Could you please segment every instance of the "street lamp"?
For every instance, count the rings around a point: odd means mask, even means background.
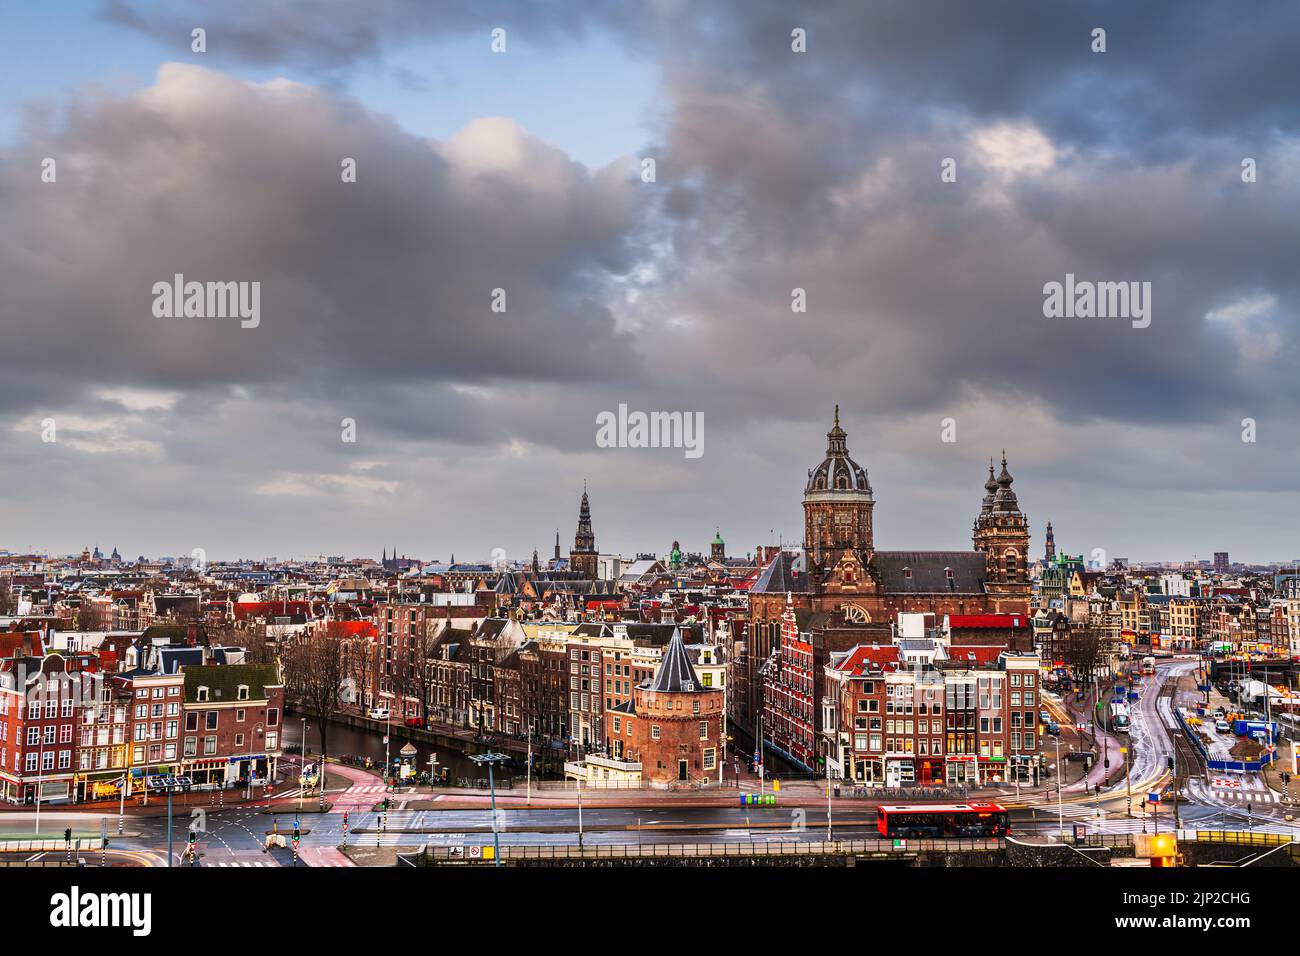
[[[1058,802],[1058,823],[1062,840],[1065,835],[1063,821],[1063,815],[1062,784],[1063,769],[1061,765],[1059,748],[1060,744],[1060,736],[1054,738],[1056,754],[1056,765],[1055,769],[1057,778]]]
[[[499,840],[495,800],[494,774],[493,769],[496,764],[503,763],[510,759],[506,754],[488,752],[484,754],[470,755],[469,759],[477,765],[487,765],[489,776],[494,844],[494,858],[496,867],[501,865],[500,857]]]
[[[305,773],[307,765],[306,763],[307,755],[307,724],[304,716],[302,719],[302,741],[300,758],[300,784],[298,798],[298,810],[300,815],[302,810],[303,795],[306,785],[306,778]]]

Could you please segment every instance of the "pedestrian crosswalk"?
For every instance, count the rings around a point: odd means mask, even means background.
[[[237,860],[233,861],[222,861],[205,863],[206,866],[212,866],[228,868],[234,868],[269,867],[276,866],[279,864],[262,861],[252,861]]]
[[[1193,781],[1192,786],[1193,790],[1206,796],[1214,802],[1241,805],[1273,805],[1282,803],[1281,795],[1270,789],[1258,775],[1242,775],[1229,776],[1221,775],[1212,777],[1205,781]]]

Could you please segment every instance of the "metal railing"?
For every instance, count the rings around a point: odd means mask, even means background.
[[[1257,846],[1274,846],[1296,842],[1300,842],[1297,838],[1289,834],[1245,831],[1223,831],[1217,830],[1205,831],[1199,830],[1194,832],[1196,841],[1201,842]]]
[[[583,847],[568,845],[530,845],[501,847],[502,860],[571,860],[745,857],[805,857],[874,854],[904,856],[926,851],[955,852],[1002,850],[1005,841],[998,839],[950,839],[946,840],[865,840],[705,843],[599,844]],[[420,854],[426,862],[450,861],[480,863],[493,863],[490,859],[470,857],[464,847],[424,847]]]
[[[869,799],[906,801],[921,800],[945,800],[960,802],[968,800],[970,795],[969,788],[964,786],[890,787],[853,785],[840,787],[841,796]]]

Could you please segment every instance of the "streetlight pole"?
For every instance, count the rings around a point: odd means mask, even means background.
[[[1123,754],[1125,762],[1125,772],[1127,792],[1127,803],[1126,810],[1128,818],[1132,818],[1132,792],[1131,769],[1127,747],[1121,747],[1121,753]]]
[[[827,803],[827,838],[828,842],[833,840],[832,810],[830,765],[829,758],[826,761],[826,781]]]
[[[301,815],[303,799],[303,792],[306,786],[306,779],[305,775],[307,754],[307,726],[305,716],[302,719],[302,740],[300,766],[300,785],[298,797],[298,811]]]
[[[487,765],[489,777],[493,838],[494,842],[494,864],[499,867],[501,863],[499,841],[499,833],[495,800],[494,773],[494,765],[505,762],[509,759],[505,754],[489,752],[485,754],[472,755],[468,758],[477,765]]]
[[[173,867],[173,818],[172,814],[173,798],[173,789],[170,783],[166,784],[168,803],[168,823],[167,827],[168,843],[168,867]]]
[[[319,808],[322,813],[326,810],[326,799],[325,795],[326,777],[325,740],[324,719],[317,725],[321,743],[321,757],[319,762],[318,781]],[[252,771],[250,765],[250,781]]]
[[[1058,823],[1061,836],[1063,840],[1065,834],[1063,820],[1062,779],[1064,769],[1061,764],[1059,747],[1060,743],[1059,736],[1055,738],[1056,762],[1057,779],[1058,801]]]

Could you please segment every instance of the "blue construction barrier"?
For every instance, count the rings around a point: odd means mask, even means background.
[[[1181,710],[1175,707],[1174,714],[1180,725],[1184,734],[1197,749],[1209,770],[1236,772],[1259,772],[1267,765],[1276,761],[1277,753],[1265,753],[1259,761],[1240,761],[1211,759],[1203,743],[1191,727],[1186,722]]]

